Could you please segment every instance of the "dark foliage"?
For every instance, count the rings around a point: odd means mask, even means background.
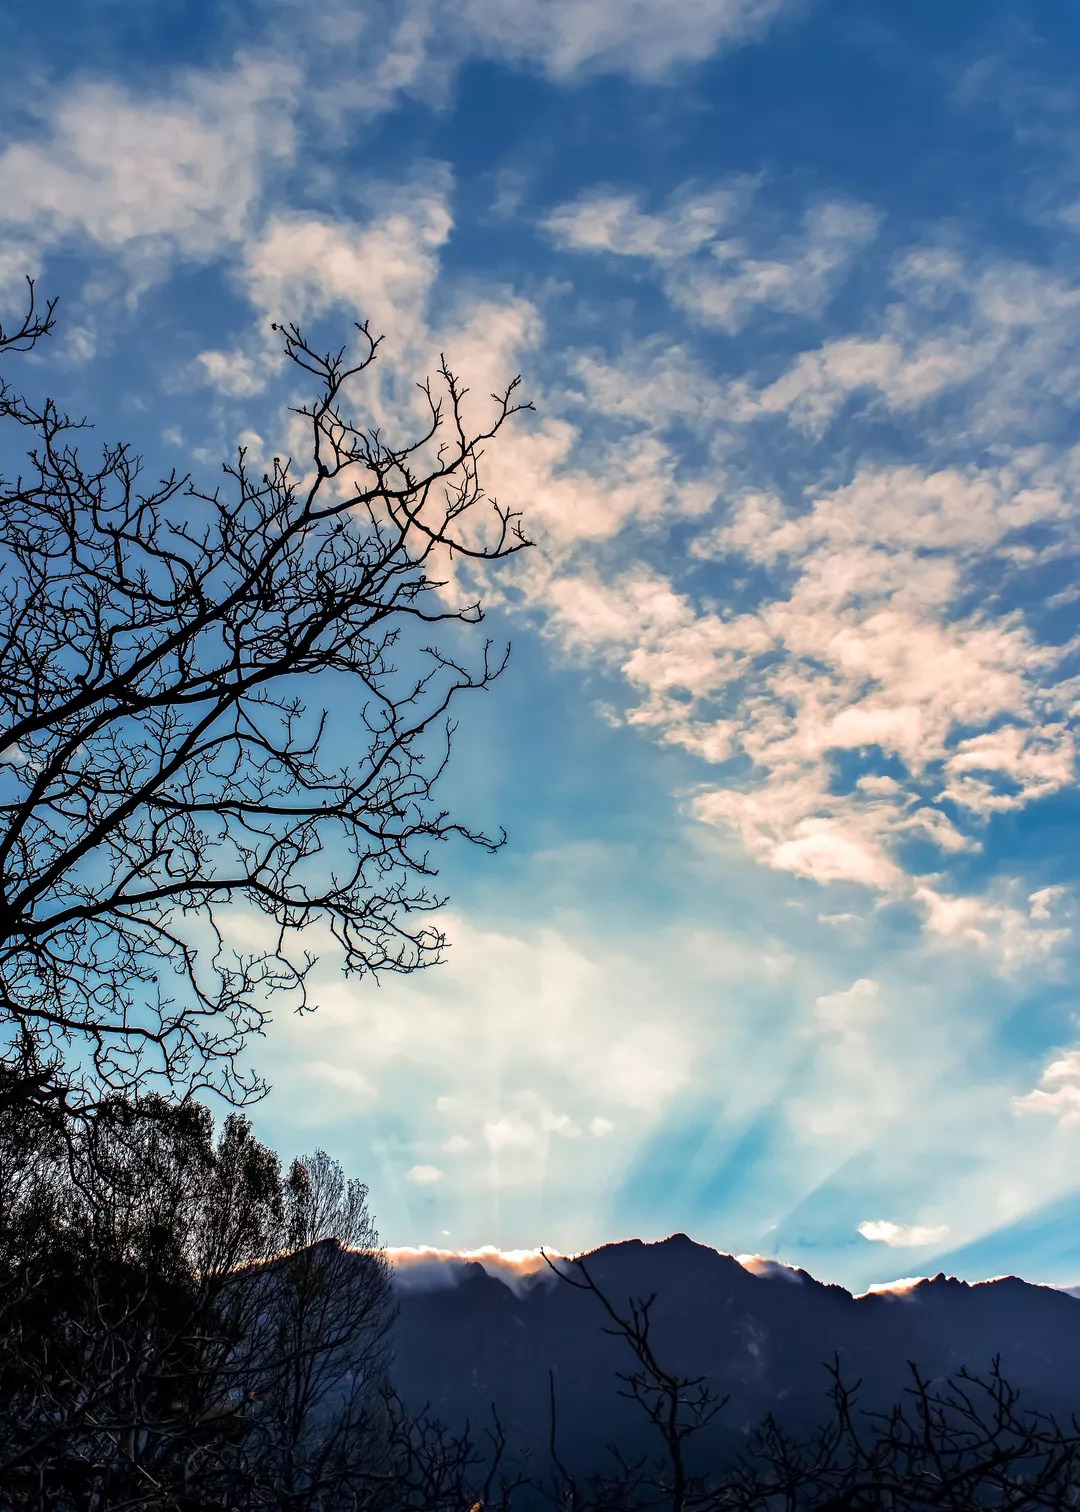
[[[207,1109],[150,1098],[141,1104],[115,1099],[76,1119],[55,1110],[0,1113],[0,1512],[409,1512],[465,1512],[476,1505],[509,1510],[526,1477],[511,1465],[498,1416],[477,1441],[406,1409],[389,1381],[389,1330],[393,1314],[388,1267],[368,1212],[365,1189],[320,1152],[284,1170],[237,1113],[216,1138]]]
[[[205,1108],[148,1099],[143,1105],[113,1100],[64,1130],[55,1115],[0,1114],[0,1505],[5,1508],[339,1507],[369,1471],[383,1403],[390,1297],[387,1267],[366,1209],[366,1190],[320,1153],[283,1170],[240,1115],[232,1115],[217,1139]]]

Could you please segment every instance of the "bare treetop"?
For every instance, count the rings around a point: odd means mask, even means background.
[[[52,1068],[74,1100],[158,1074],[181,1092],[208,1085],[241,1102],[261,1086],[236,1060],[246,1038],[264,1024],[268,996],[286,990],[305,1006],[304,980],[312,961],[301,932],[318,922],[332,930],[348,973],[408,972],[437,959],[445,940],[423,915],[442,902],[430,889],[432,844],[453,834],[492,848],[500,839],[471,831],[438,806],[434,789],[449,753],[451,704],[462,691],[486,687],[506,661],[485,642],[468,663],[448,623],[478,624],[481,606],[453,598],[446,579],[454,555],[498,560],[527,545],[516,514],[485,495],[479,472],[483,446],[520,409],[517,379],[498,396],[483,430],[466,430],[459,382],[443,361],[436,380],[421,385],[427,420],[415,438],[399,444],[346,418],[343,390],[375,361],[379,341],[359,325],[356,356],[318,353],[293,326],[280,327],[287,356],[315,392],[302,415],[311,447],[302,469],[280,458],[258,473],[241,451],[215,491],[175,473],[148,486],[129,447],[109,444],[89,463],[76,424],[49,399],[39,405],[0,383],[0,418],[27,436],[24,473],[0,484],[0,1011],[11,1055]],[[0,353],[31,348],[52,326],[53,308],[0,335]],[[231,947],[230,918],[255,911],[272,942],[243,954]]]

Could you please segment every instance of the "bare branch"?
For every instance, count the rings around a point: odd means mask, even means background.
[[[121,443],[90,462],[75,441],[81,427],[49,400],[38,406],[0,386],[0,415],[28,437],[25,473],[0,483],[0,1041],[30,1035],[41,1064],[53,1066],[84,1101],[155,1075],[182,1093],[208,1086],[241,1103],[262,1087],[238,1059],[245,1041],[264,1026],[275,993],[303,1009],[311,959],[299,933],[320,921],[338,942],[347,973],[409,972],[440,958],[442,935],[422,918],[443,902],[430,888],[436,846],[455,836],[494,850],[502,842],[454,818],[436,802],[460,696],[487,688],[506,663],[489,645],[467,659],[463,633],[483,616],[478,602],[451,587],[455,558],[490,565],[527,545],[518,515],[487,498],[479,476],[483,449],[522,408],[515,379],[478,431],[464,423],[465,389],[445,363],[423,388],[428,416],[417,435],[396,443],[354,421],[348,409],[348,387],[375,362],[382,339],[358,325],[355,354],[316,351],[296,326],[279,326],[287,356],[316,392],[301,413],[311,441],[306,464],[279,459],[257,477],[242,450],[215,490],[173,473],[147,487],[140,459]],[[54,306],[38,312],[32,289],[22,325],[0,335],[0,352],[26,351],[51,330]],[[261,931],[268,943],[245,952],[234,941]]]

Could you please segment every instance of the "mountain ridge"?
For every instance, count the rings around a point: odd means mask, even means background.
[[[782,1412],[798,1427],[820,1421],[827,1411],[828,1363],[834,1360],[867,1408],[878,1410],[898,1399],[911,1382],[911,1363],[932,1380],[966,1369],[986,1373],[995,1357],[1032,1407],[1069,1415],[1080,1406],[1080,1305],[1068,1292],[1009,1276],[973,1283],[941,1273],[893,1288],[857,1294],[777,1262],[740,1260],[679,1233],[660,1241],[616,1240],[581,1256],[587,1270],[615,1308],[624,1312],[629,1299],[651,1297],[651,1339],[665,1368],[704,1378],[711,1390],[730,1399],[714,1435],[717,1444],[745,1434],[770,1413]],[[514,1438],[539,1455],[547,1444],[550,1382],[556,1390],[565,1453],[581,1464],[592,1463],[602,1444],[631,1441],[641,1430],[632,1405],[618,1396],[618,1373],[633,1364],[628,1344],[603,1330],[612,1326],[597,1299],[559,1280],[547,1266],[511,1286],[477,1260],[463,1260],[451,1284],[401,1289],[394,1333],[397,1382],[407,1400],[424,1404],[453,1425],[484,1420],[494,1402]],[[567,1271],[574,1261],[552,1256],[555,1265]]]

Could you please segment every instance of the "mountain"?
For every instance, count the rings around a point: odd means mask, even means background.
[[[1080,1301],[1064,1292],[1009,1277],[973,1285],[942,1274],[900,1290],[855,1296],[839,1286],[823,1284],[804,1271],[769,1265],[756,1271],[679,1233],[655,1245],[633,1240],[604,1246],[584,1258],[589,1272],[618,1311],[625,1312],[628,1299],[654,1295],[651,1338],[661,1365],[685,1375],[701,1375],[730,1402],[712,1430],[711,1450],[736,1443],[770,1412],[798,1428],[828,1417],[826,1362],[836,1359],[846,1382],[861,1381],[860,1403],[873,1409],[896,1401],[911,1382],[910,1361],[927,1377],[939,1378],[965,1367],[983,1373],[998,1354],[1003,1374],[1022,1390],[1024,1404],[1068,1415],[1080,1406]],[[544,1272],[514,1289],[476,1263],[460,1262],[452,1286],[402,1291],[395,1331],[396,1381],[405,1399],[456,1426],[467,1419],[480,1428],[495,1403],[514,1443],[544,1457],[549,1433],[549,1373],[555,1389],[559,1451],[581,1469],[593,1468],[607,1442],[644,1448],[642,1410],[619,1396],[617,1373],[632,1366],[627,1342],[603,1332],[608,1321],[598,1300]]]

